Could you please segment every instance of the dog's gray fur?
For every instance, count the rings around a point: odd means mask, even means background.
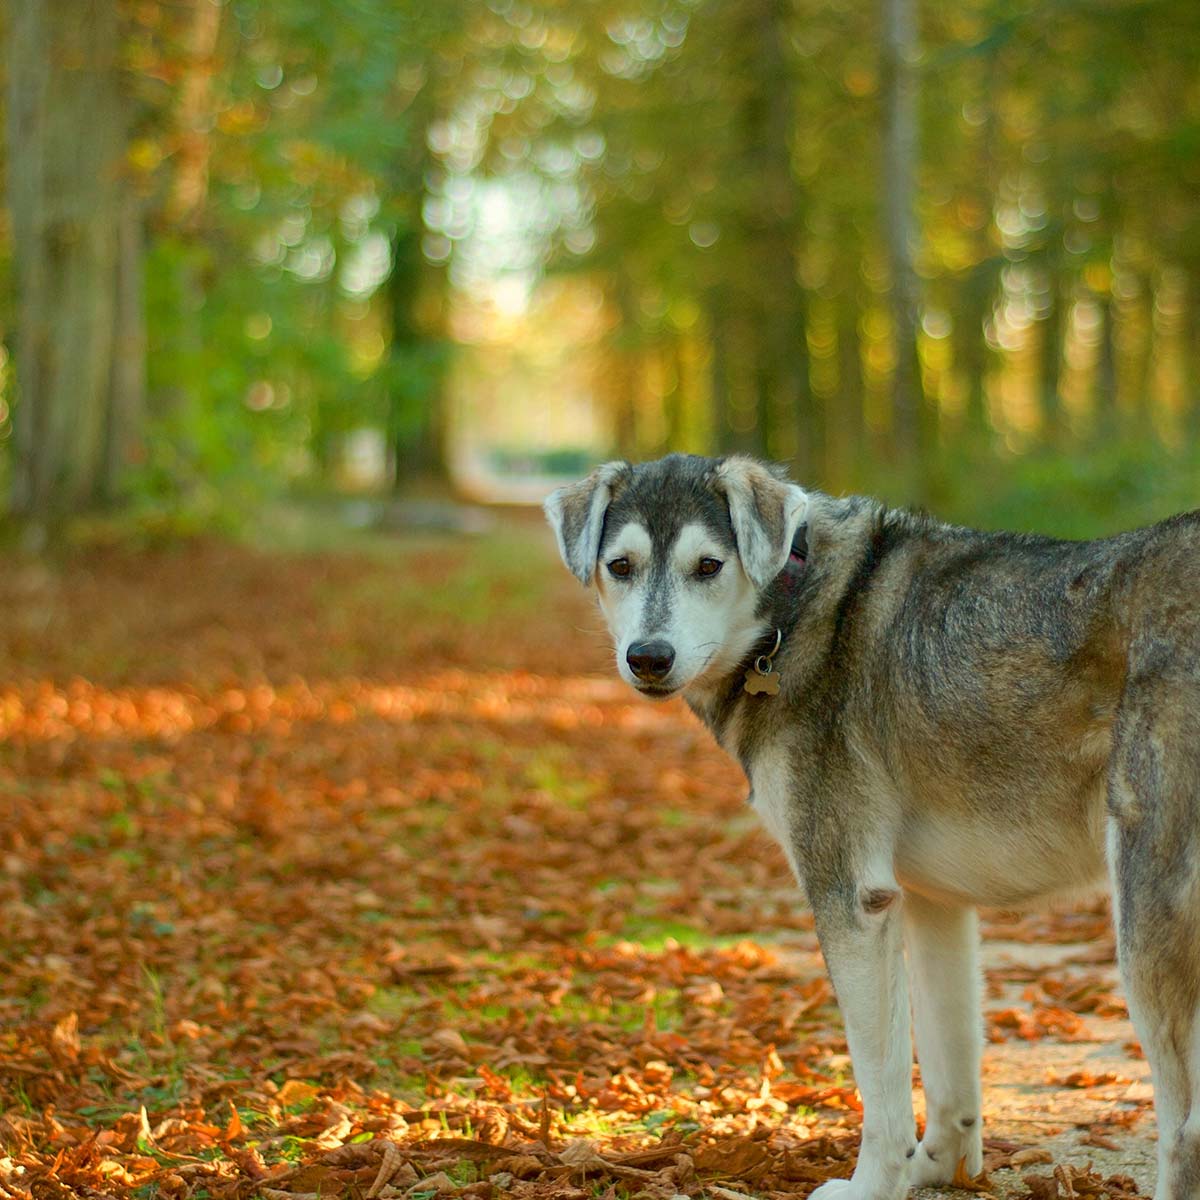
[[[1132,1014],[1153,1073],[1159,1129],[1158,1200],[1200,1198],[1200,518],[1200,511],[1093,543],[971,531],[856,497],[840,499],[798,489],[778,470],[748,459],[675,456],[647,464],[611,463],[546,501],[567,566],[598,590],[625,677],[652,695],[680,693],[747,772],[754,804],[783,847],[808,898],[842,1010],[864,1110],[863,1144],[854,1177],[818,1188],[819,1200],[898,1200],[911,1185],[950,1181],[960,1160],[972,1174],[981,1170],[980,997],[975,905],[1018,906],[1111,876],[1121,965]],[[679,637],[714,613],[719,630],[648,686],[621,660],[640,637]],[[784,635],[773,664],[783,682],[778,696],[745,694],[743,673],[774,644],[776,628]],[[910,1013],[906,972],[927,1103],[925,1140],[916,1144],[910,1094]],[[717,584],[688,564],[699,553],[724,561]],[[800,522],[807,525],[807,560],[784,567]],[[615,551],[630,565],[629,578],[614,579],[607,568]]]

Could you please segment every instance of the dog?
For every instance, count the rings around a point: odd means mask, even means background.
[[[1159,1138],[1156,1200],[1200,1198],[1200,525],[1200,511],[1095,542],[972,531],[860,497],[836,498],[797,486],[782,469],[745,457],[672,456],[639,465],[612,461],[549,496],[544,506],[566,566],[595,592],[614,641],[619,675],[648,698],[680,695],[747,773],[753,806],[783,849],[807,899],[840,1006],[864,1112],[861,1151],[852,1178],[823,1183],[816,1200],[898,1200],[913,1186],[950,1183],[960,1163],[972,1177],[982,1170],[980,971],[976,906],[1018,907],[1109,879],[1113,895],[1120,967],[1130,1010],[1152,1071]],[[924,1137],[917,1141],[910,1093],[914,1035],[928,1110]]]

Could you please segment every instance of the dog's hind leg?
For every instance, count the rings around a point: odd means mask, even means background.
[[[1121,704],[1109,781],[1109,849],[1120,964],[1131,1013],[1153,1076],[1159,1143],[1156,1200],[1200,1200],[1200,701],[1195,684],[1163,673],[1128,681]]]
[[[951,1182],[961,1161],[972,1178],[982,1171],[981,1093],[982,1005],[976,912],[969,906],[945,905],[908,893],[904,900],[905,933],[908,950],[917,1050],[926,1102],[926,1130],[912,1165],[911,1180],[915,1186]]]

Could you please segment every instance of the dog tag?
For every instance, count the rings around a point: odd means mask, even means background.
[[[744,693],[751,695],[778,695],[780,691],[780,677],[778,673],[769,669],[765,674],[752,667],[745,672]]]

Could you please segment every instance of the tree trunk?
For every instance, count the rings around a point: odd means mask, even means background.
[[[956,358],[964,374],[966,386],[965,425],[968,438],[976,443],[986,440],[991,432],[986,396],[988,352],[984,328],[993,300],[993,284],[988,263],[979,263],[965,273],[963,308],[955,322]]]
[[[848,282],[837,301],[836,324],[838,367],[838,407],[836,426],[839,438],[839,451],[837,455],[837,479],[828,481],[829,486],[860,486],[863,481],[859,473],[860,464],[868,449],[864,405],[865,389],[862,362],[862,349],[859,331],[860,299],[855,288]],[[843,267],[843,275],[848,281],[857,277],[857,266]]]
[[[1188,280],[1184,303],[1183,342],[1185,393],[1185,429],[1187,438],[1193,447],[1200,447],[1200,265],[1188,271]]]
[[[682,337],[678,334],[668,337],[658,351],[661,361],[661,371],[668,382],[663,397],[664,413],[664,453],[684,450],[687,438],[686,417],[687,401],[685,356]]]
[[[397,491],[417,480],[443,480],[447,473],[446,416],[443,393],[444,375],[442,364],[446,271],[427,263],[422,250],[424,201],[428,193],[428,180],[438,167],[428,147],[427,134],[440,109],[428,77],[408,109],[409,135],[407,147],[398,153],[387,185],[391,196],[404,202],[391,241],[392,261],[386,289],[391,325],[390,349],[392,362],[389,404],[389,426],[394,470],[393,487]]]
[[[723,297],[717,289],[711,289],[707,296],[708,319],[711,343],[710,388],[711,422],[711,439],[716,455],[726,455],[735,451],[736,437],[731,421],[731,406],[728,321],[723,308]]]
[[[633,293],[633,283],[628,273],[618,267],[615,277],[612,294],[618,317],[618,324],[610,351],[613,368],[609,382],[613,384],[612,397],[615,450],[619,457],[629,460],[636,458],[640,449],[640,424],[638,417],[636,399],[638,384],[638,374],[634,356],[626,342],[636,328],[636,305]]]
[[[410,222],[399,229],[392,238],[392,266],[386,285],[391,317],[391,352],[393,360],[389,420],[394,470],[393,483],[397,490],[416,479],[435,479],[445,476],[444,416],[441,393],[441,374],[432,337],[424,327],[418,313],[426,280],[426,267],[421,250],[422,227],[415,212]]]
[[[1051,297],[1049,311],[1040,323],[1039,370],[1039,397],[1043,420],[1043,441],[1052,448],[1061,448],[1065,436],[1060,386],[1067,293],[1062,276],[1063,267],[1055,255],[1047,267],[1051,273],[1050,288]]]
[[[755,48],[750,65],[753,71],[745,112],[745,134],[749,175],[759,182],[753,210],[746,214],[752,274],[746,281],[755,347],[759,452],[776,456],[790,448],[798,473],[811,479],[824,455],[824,435],[817,422],[810,379],[805,306],[797,269],[801,198],[793,170],[791,146],[795,120],[794,72],[788,57],[790,4],[785,0],[759,0],[748,13],[747,44]]]
[[[915,59],[917,47],[914,0],[881,0],[883,31],[881,67],[883,90],[883,206],[885,233],[891,277],[890,304],[895,365],[892,387],[895,438],[900,460],[912,471],[914,482],[919,484],[930,439],[917,347],[918,311],[918,284],[914,264],[914,248],[917,236],[914,207],[917,148]]]
[[[17,357],[18,402],[14,411],[15,443],[12,501],[14,512],[44,526],[95,501],[104,475],[106,411],[114,354],[114,283],[118,254],[119,183],[124,136],[117,64],[119,39],[116,6],[106,0],[16,0],[10,17],[8,77],[10,203],[18,304]]]
[[[1103,439],[1117,434],[1119,423],[1117,401],[1114,308],[1111,292],[1106,292],[1098,301],[1100,312],[1100,339],[1093,385],[1094,408],[1097,432]]]
[[[114,295],[114,344],[109,384],[104,471],[101,491],[104,498],[111,501],[119,495],[123,474],[141,457],[143,424],[146,406],[146,334],[144,276],[144,232],[141,200],[133,189],[126,185],[122,190],[118,230],[118,248]]]

